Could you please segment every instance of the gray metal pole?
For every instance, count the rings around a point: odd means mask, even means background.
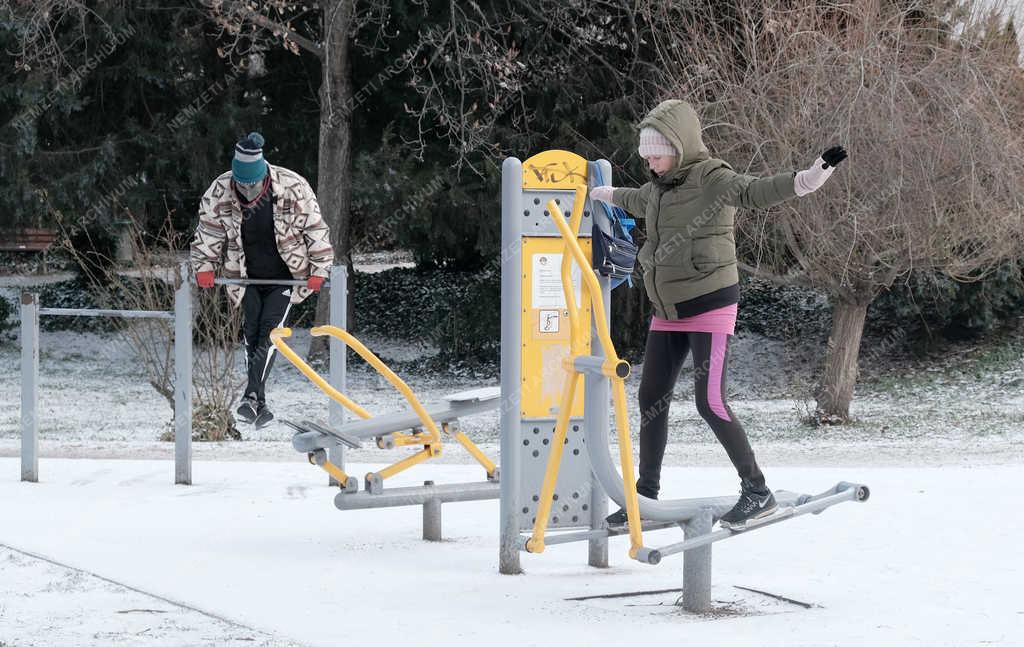
[[[256,279],[246,278],[242,279],[222,278],[216,278],[214,284],[219,285],[246,286],[251,285],[265,285],[276,286],[281,285],[304,286],[307,284],[307,280],[303,279]],[[331,283],[325,282],[323,287],[328,287]]]
[[[711,585],[712,547],[710,543],[704,546],[683,551],[683,606],[685,610],[693,612],[705,612],[711,609]],[[713,517],[711,509],[706,508],[684,525],[684,535],[687,540],[700,536],[710,534],[712,529]]]
[[[329,306],[329,321],[331,325],[348,330],[347,298],[348,294],[347,279],[347,268],[344,264],[332,266],[330,275]],[[347,387],[347,367],[346,346],[342,340],[331,337],[329,341],[329,384],[343,394]],[[337,429],[341,428],[345,421],[345,410],[341,405],[331,400],[329,404],[329,423],[332,428]],[[344,447],[338,443],[328,450],[328,460],[343,470],[345,462]],[[337,480],[329,476],[329,486],[340,485]]]
[[[21,481],[38,482],[39,477],[38,462],[38,383],[39,361],[39,325],[38,312],[39,308],[38,295],[25,292],[21,296],[21,415]]]
[[[585,426],[588,422],[600,425],[602,437],[608,438],[609,402],[610,395],[608,379],[591,380],[588,375],[585,393]],[[590,505],[591,511],[590,526],[592,530],[603,528],[608,511],[608,498],[592,470],[589,477],[590,489]],[[593,567],[602,568],[608,567],[608,540],[605,536],[591,539],[588,543],[588,564]],[[611,325],[611,294],[610,281],[605,277],[598,275],[598,282],[601,287],[607,320],[606,324]],[[612,184],[612,170],[610,162],[598,159],[597,163],[601,170],[603,179],[610,185]],[[592,330],[592,341],[591,346],[594,355],[603,356],[595,326]],[[592,407],[594,411],[587,419],[587,413]]]
[[[97,309],[40,308],[39,314],[49,316],[103,317],[130,318],[163,319],[174,319],[174,312]]]
[[[440,498],[431,498],[423,503],[423,539],[429,541],[442,541],[442,503]],[[434,485],[434,481],[425,481],[423,485],[428,487]]]
[[[593,425],[601,429],[602,436],[608,438],[608,419],[609,385],[607,378],[587,373],[585,377],[584,410],[584,426]],[[608,508],[607,497],[592,471],[589,476],[590,498],[590,528],[594,531],[604,528]],[[606,534],[590,539],[588,543],[588,564],[593,567],[604,568],[608,567],[608,543]],[[599,346],[592,346],[592,352],[601,353]]]
[[[365,490],[353,493],[342,491],[334,496],[335,507],[341,510],[374,509],[390,507],[419,506],[434,498],[442,503],[489,500],[498,499],[500,495],[499,483],[489,482],[481,482],[457,483],[437,485],[387,488],[381,494],[374,494]]]
[[[182,263],[179,267],[179,284],[175,292],[174,349],[175,392],[174,398],[175,452],[175,484],[192,485],[191,463],[192,459],[192,370],[193,366],[192,345],[192,296],[189,263]]]
[[[521,476],[521,419],[519,407],[521,382],[520,329],[522,242],[521,238],[522,188],[522,163],[518,158],[510,157],[504,160],[502,167],[502,193],[501,197],[502,241],[500,254],[501,272],[501,410],[500,425],[501,441],[500,470],[500,527],[499,572],[503,574],[521,574],[519,547],[519,496]]]

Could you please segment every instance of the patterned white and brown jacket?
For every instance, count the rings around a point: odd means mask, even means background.
[[[328,226],[322,218],[316,197],[309,184],[302,176],[288,169],[268,164],[272,191],[275,198],[273,209],[275,235],[278,251],[295,280],[304,280],[311,276],[329,277],[330,267],[333,262],[333,253]],[[231,184],[232,173],[228,171],[218,177],[201,198],[199,210],[199,222],[191,247],[190,259],[194,272],[215,271],[221,266],[223,278],[246,278],[246,267],[242,236],[242,212],[240,203]],[[244,287],[227,286],[228,294],[233,304],[238,307],[244,293]],[[299,303],[313,292],[302,286],[292,290],[291,304]]]

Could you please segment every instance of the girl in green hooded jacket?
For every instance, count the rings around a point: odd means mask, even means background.
[[[744,429],[725,401],[729,336],[734,334],[739,293],[733,221],[737,207],[766,208],[819,189],[848,154],[839,146],[828,149],[806,171],[782,173],[763,178],[736,173],[725,161],[711,157],[701,138],[700,122],[693,108],[684,101],[670,100],[660,103],[640,122],[639,153],[652,171],[651,180],[639,188],[595,187],[591,198],[613,204],[646,221],[647,240],[637,257],[644,271],[644,285],[654,311],[647,339],[639,396],[641,414],[638,494],[656,500],[660,487],[660,473],[667,440],[668,411],[674,387],[687,354],[694,354],[696,407],[727,452],[741,479],[741,495],[735,506],[719,520],[722,526],[741,531],[749,521],[771,515],[777,504],[756,461]],[[627,522],[624,509],[607,517],[609,525]]]

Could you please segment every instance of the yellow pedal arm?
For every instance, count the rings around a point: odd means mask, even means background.
[[[425,447],[424,449],[381,470],[376,473],[383,480],[391,477],[401,472],[430,458],[434,455],[431,448]]]
[[[494,477],[496,470],[496,464],[487,457],[478,446],[469,439],[463,432],[459,431],[452,432],[447,423],[443,423],[442,428],[446,433],[454,437],[457,442],[464,447],[479,464],[484,467],[488,477]]]
[[[544,552],[544,537],[553,501],[553,497],[559,471],[567,433],[568,423],[574,400],[582,375],[574,372],[568,375],[563,390],[556,421],[555,433],[552,442],[531,537],[527,542],[526,549],[534,554]]]
[[[336,465],[326,460],[322,465],[318,465],[344,487],[344,484],[348,483],[349,477],[346,472]]]

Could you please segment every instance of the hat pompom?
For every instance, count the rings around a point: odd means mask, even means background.
[[[256,148],[262,148],[265,142],[264,137],[258,132],[254,131],[248,134],[248,140],[254,144]]]

